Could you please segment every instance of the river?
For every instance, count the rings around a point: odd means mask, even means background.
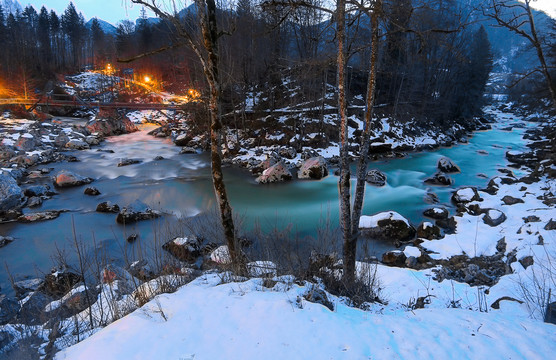
[[[208,212],[214,208],[215,200],[210,177],[210,165],[208,154],[179,154],[180,149],[169,140],[148,136],[149,126],[145,126],[140,132],[109,138],[99,147],[89,150],[72,152],[81,162],[48,164],[54,174],[63,168],[96,179],[91,185],[100,190],[101,196],[88,196],[83,194],[84,187],[56,190],[60,193],[33,211],[54,210],[68,210],[54,220],[29,224],[8,223],[0,225],[0,235],[14,237],[15,241],[0,249],[0,258],[17,280],[27,277],[40,277],[55,264],[56,254],[65,253],[71,261],[74,257],[74,229],[77,240],[87,246],[105,249],[109,259],[121,259],[123,253],[132,254],[139,249],[137,244],[128,244],[125,239],[131,232],[140,234],[139,244],[149,247],[155,237],[160,243],[186,231],[180,217],[186,218]],[[363,215],[381,211],[394,210],[405,216],[416,226],[424,219],[421,212],[430,205],[423,201],[428,190],[434,192],[445,206],[450,207],[449,198],[454,188],[466,185],[482,187],[506,165],[505,151],[523,149],[523,128],[515,128],[511,131],[501,129],[512,125],[523,126],[523,122],[509,114],[497,114],[498,119],[492,130],[477,132],[469,139],[469,143],[427,152],[413,153],[403,158],[371,162],[368,168],[378,168],[388,175],[387,185],[379,188],[367,185]],[[287,183],[259,186],[245,170],[227,167],[224,173],[231,204],[247,230],[256,226],[265,230],[290,228],[290,234],[302,242],[312,242],[317,236],[317,228],[329,220],[331,224],[338,224],[338,202],[337,177],[332,174],[320,181],[294,181]],[[108,200],[122,206],[137,199],[167,214],[163,218],[152,221],[144,221],[125,227],[115,223],[115,214],[95,213],[96,204]],[[422,181],[436,171],[436,162],[442,156],[448,156],[462,169],[461,174],[453,174],[454,186],[440,187],[427,185]],[[6,271],[0,271],[0,284],[3,293],[9,291],[9,279]],[[122,158],[140,159],[143,163],[122,167],[116,166]],[[370,253],[379,254],[393,245],[372,243]],[[39,184],[51,184],[51,178],[39,179]],[[157,156],[163,156],[164,160],[153,160]],[[98,150],[113,150],[113,153]]]

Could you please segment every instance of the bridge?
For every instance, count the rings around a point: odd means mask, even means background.
[[[86,101],[76,96],[61,95],[54,95],[50,97],[42,97],[37,99],[23,98],[16,98],[0,99],[0,106],[5,105],[20,105],[25,107],[29,111],[39,107],[84,107],[92,109],[107,108],[121,108],[139,110],[181,110],[181,104],[150,103],[124,102],[114,102]]]

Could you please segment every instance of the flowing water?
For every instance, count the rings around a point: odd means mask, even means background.
[[[178,217],[188,217],[208,212],[216,206],[211,182],[209,158],[207,154],[179,155],[179,149],[171,141],[147,136],[148,126],[136,133],[108,138],[99,149],[72,152],[81,162],[50,164],[52,175],[63,168],[96,179],[91,185],[100,189],[101,196],[88,196],[83,194],[84,187],[60,189],[58,194],[33,211],[54,210],[68,210],[55,220],[28,224],[9,223],[0,225],[0,235],[14,237],[15,241],[0,250],[0,258],[17,280],[27,276],[36,276],[52,267],[54,254],[65,252],[72,258],[74,237],[90,246],[106,249],[110,257],[119,258],[123,252],[134,250],[124,239],[131,233],[139,233],[143,244],[168,233],[159,229],[176,227]],[[505,152],[510,149],[518,150],[525,146],[521,138],[524,129],[505,131],[500,128],[523,123],[509,115],[500,114],[493,130],[475,133],[468,143],[433,151],[411,154],[404,158],[372,162],[368,167],[380,169],[388,175],[387,185],[379,188],[367,185],[363,214],[372,214],[380,211],[395,210],[417,225],[423,220],[422,211],[429,206],[424,200],[427,191],[435,192],[442,204],[449,206],[449,198],[454,188],[466,185],[484,187],[489,180],[479,175],[490,177],[497,175],[497,169],[506,167]],[[338,203],[337,176],[331,175],[319,181],[295,181],[280,184],[258,185],[245,170],[227,167],[225,171],[225,181],[234,211],[241,216],[245,228],[250,229],[256,224],[264,230],[290,227],[305,242],[315,237],[317,226],[329,220],[333,224],[338,224]],[[137,199],[167,214],[160,220],[144,221],[125,227],[115,223],[115,214],[95,213],[96,205],[105,200],[123,206]],[[462,173],[451,175],[456,182],[450,187],[429,186],[422,181],[435,172],[437,159],[446,155],[460,166]],[[140,164],[117,168],[117,164],[123,157],[143,160]],[[9,290],[8,272],[0,271],[0,284],[3,293]],[[379,253],[393,245],[376,243],[372,252]],[[39,184],[51,184],[51,180],[45,177]],[[157,156],[163,156],[164,160],[153,160]],[[113,150],[113,153],[98,150]]]

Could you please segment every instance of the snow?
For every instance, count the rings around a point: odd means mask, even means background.
[[[221,277],[215,274],[201,277],[172,294],[161,295],[138,310],[114,323],[80,343],[57,354],[56,360],[73,359],[217,359],[417,359],[549,359],[556,350],[556,332],[554,326],[523,318],[517,319],[507,312],[485,313],[461,309],[432,308],[383,314],[348,307],[338,298],[329,295],[329,299],[334,305],[334,312],[319,304],[307,302],[302,296],[313,289],[306,285],[300,286],[284,280],[271,289],[263,288],[261,279],[253,279],[246,282],[221,284]]]
[[[383,212],[370,216],[361,216],[359,222],[359,228],[373,228],[378,226],[378,222],[382,220],[398,220],[403,221],[409,226],[408,220],[398,213],[394,211],[386,211],[388,212]]]
[[[417,247],[411,246],[407,246],[403,251],[407,258],[408,257],[412,257],[410,256],[417,257],[421,256],[421,252]]]
[[[221,245],[213,251],[210,255],[210,259],[214,262],[221,264],[227,264],[231,263],[231,259],[227,245]]]
[[[475,194],[472,188],[462,188],[464,189],[460,189],[456,192],[460,200],[464,202],[468,202],[471,201],[471,200]]]

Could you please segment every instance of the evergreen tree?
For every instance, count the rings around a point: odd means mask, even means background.
[[[52,52],[51,41],[50,20],[49,15],[47,9],[43,6],[40,11],[38,18],[37,38],[39,43],[39,49],[41,64],[40,62],[43,72],[49,72],[52,68]]]
[[[63,31],[70,41],[71,51],[72,67],[77,68],[80,62],[81,52],[84,38],[85,30],[83,17],[78,14],[72,2],[71,1],[61,17],[61,24]]]

